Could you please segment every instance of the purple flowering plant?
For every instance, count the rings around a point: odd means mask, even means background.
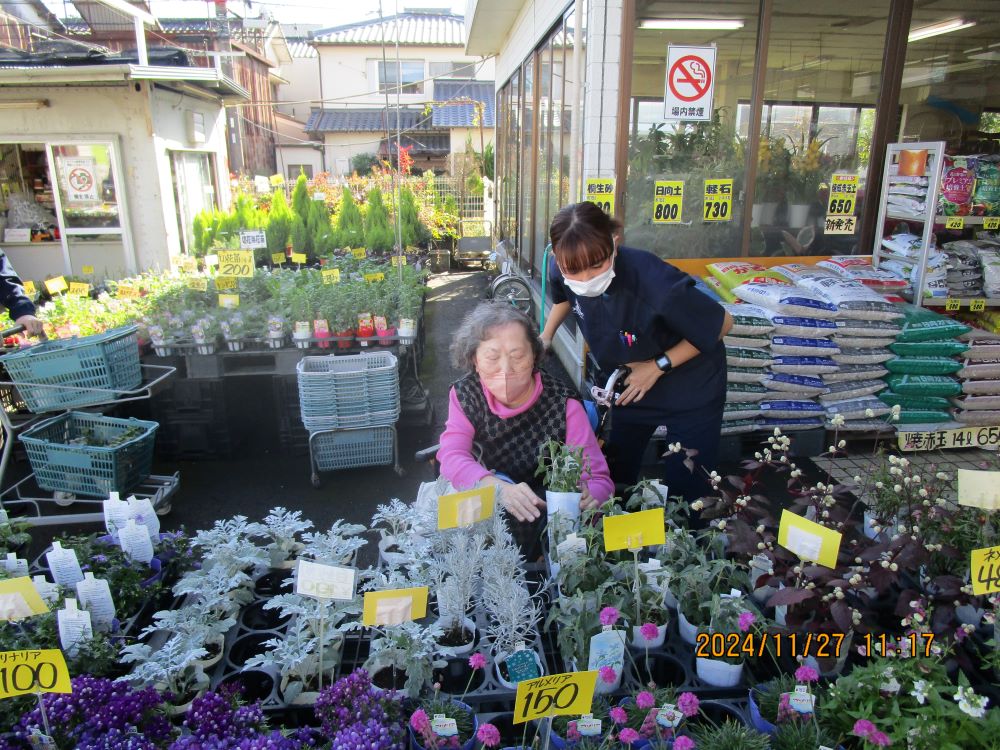
[[[332,739],[332,747],[344,750],[400,750],[404,747],[406,735],[401,703],[391,694],[379,692],[373,688],[369,675],[364,669],[358,669],[322,690],[314,707],[316,717],[320,722],[323,736]]]

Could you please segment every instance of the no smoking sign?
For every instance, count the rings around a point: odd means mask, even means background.
[[[664,117],[669,120],[692,121],[711,121],[713,109],[712,110],[715,79],[716,48],[712,46],[708,47],[695,47],[668,45],[667,56],[667,70],[664,99]]]

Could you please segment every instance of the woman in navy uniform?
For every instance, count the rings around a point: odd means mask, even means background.
[[[726,358],[722,339],[732,326],[732,318],[719,304],[695,288],[694,279],[650,253],[616,244],[621,225],[589,201],[563,207],[552,220],[550,237],[556,261],[549,269],[553,306],[541,337],[544,345],[550,347],[555,331],[572,312],[605,377],[622,365],[630,369],[625,389],[614,408],[608,454],[612,476],[617,483],[635,484],[649,440],[658,426],[666,425],[668,442],[699,451],[694,461],[707,471],[715,469],[726,389]],[[690,471],[683,465],[684,453],[667,453],[663,476],[671,496],[681,495],[690,502],[704,495],[708,488],[704,471]]]

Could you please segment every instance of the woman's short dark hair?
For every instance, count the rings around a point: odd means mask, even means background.
[[[577,273],[601,263],[611,257],[614,250],[614,234],[622,229],[620,222],[606,213],[593,202],[586,201],[568,205],[559,210],[551,222],[549,235],[553,250],[560,267],[570,273]]]
[[[452,363],[456,369],[472,372],[475,368],[475,355],[480,344],[489,337],[490,330],[513,323],[521,326],[532,349],[534,366],[537,367],[543,355],[543,346],[533,323],[528,317],[507,302],[482,302],[466,315],[454,337],[450,347]]]

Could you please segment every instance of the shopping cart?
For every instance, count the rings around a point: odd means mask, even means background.
[[[4,449],[0,455],[0,510],[12,509],[26,524],[38,526],[104,522],[103,503],[112,491],[149,499],[158,515],[169,513],[172,497],[179,486],[179,475],[150,475],[155,422],[102,416],[99,409],[150,398],[155,389],[175,372],[175,367],[140,364],[136,326],[131,326],[92,336],[44,342],[0,356],[0,424]],[[7,475],[17,436],[24,445],[32,469],[27,475],[7,486]],[[69,513],[53,511],[50,506],[66,506],[80,503],[88,512]],[[0,332],[4,338],[25,330],[21,325]]]

